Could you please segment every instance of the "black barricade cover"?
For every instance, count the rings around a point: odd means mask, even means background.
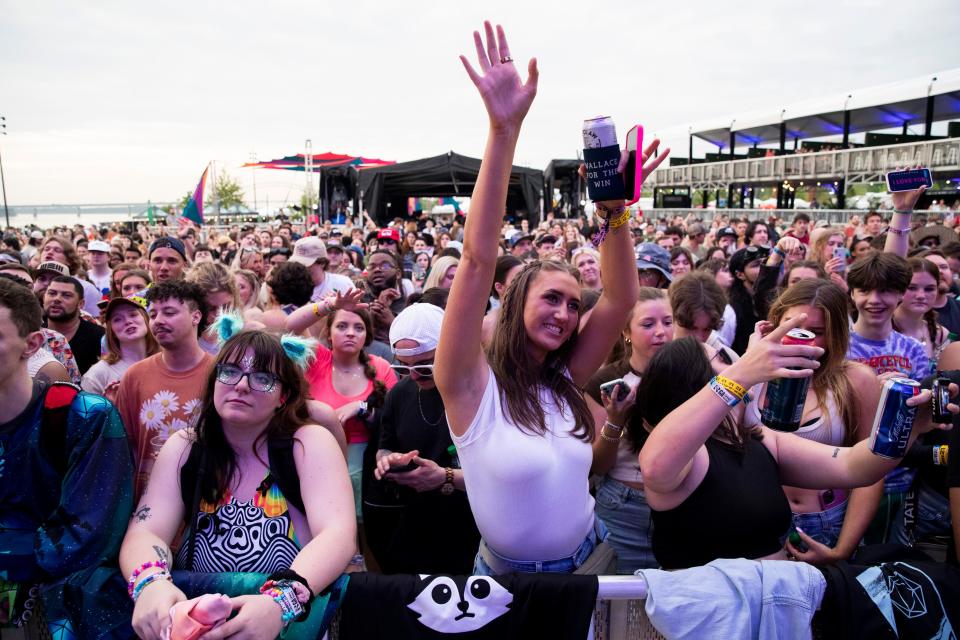
[[[393,575],[389,576],[367,573],[352,574],[342,603],[339,640],[374,640],[380,638],[395,640],[419,638],[454,638],[461,640],[520,638],[583,639],[587,634],[596,603],[598,584],[596,576],[543,574],[519,574],[504,576]]]

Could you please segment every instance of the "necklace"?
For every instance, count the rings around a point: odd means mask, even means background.
[[[422,394],[422,389],[418,388],[418,405],[423,421],[429,426],[434,427],[439,425],[443,421],[444,417],[444,412],[442,409],[438,419],[434,422],[430,422],[426,417],[422,406],[422,402],[421,398]]]

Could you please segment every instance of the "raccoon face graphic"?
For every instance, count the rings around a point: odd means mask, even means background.
[[[508,612],[514,596],[495,580],[486,576],[470,576],[461,584],[449,576],[442,575],[438,576],[420,575],[425,584],[413,602],[408,604],[408,608],[419,614],[418,622],[435,631],[443,633],[461,633],[477,630]]]

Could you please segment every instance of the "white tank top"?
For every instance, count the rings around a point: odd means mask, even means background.
[[[573,415],[566,405],[560,410],[549,393],[541,388],[539,403],[545,413],[546,433],[542,435],[525,433],[513,423],[501,405],[499,388],[492,369],[488,369],[488,381],[476,415],[462,437],[451,434],[460,460],[470,504],[477,526],[484,540],[497,554],[513,560],[542,561],[565,558],[577,550],[594,525],[594,500],[589,491],[589,472],[592,461],[592,446],[570,434],[574,426]]]

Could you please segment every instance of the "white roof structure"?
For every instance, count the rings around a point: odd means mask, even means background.
[[[932,122],[960,118],[960,67],[937,73],[798,103],[783,108],[743,115],[737,118],[717,119],[700,127],[693,127],[691,134],[725,149],[729,146],[731,132],[735,132],[738,144],[763,144],[779,142],[781,121],[786,125],[786,139],[804,139],[844,134],[844,112],[849,111],[850,133],[892,128],[926,121],[927,96],[935,96]]]

